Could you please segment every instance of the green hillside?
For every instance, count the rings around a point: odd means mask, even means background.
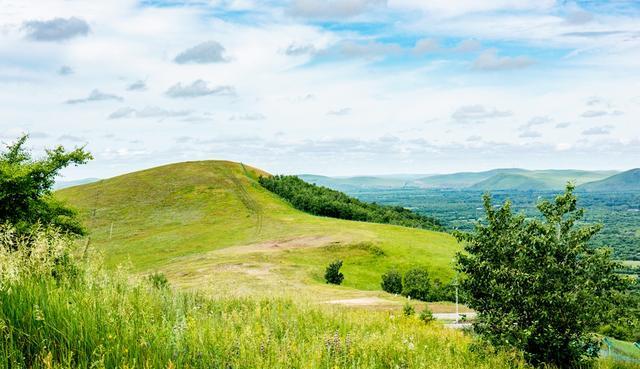
[[[500,173],[467,188],[474,190],[492,191],[495,190],[518,190],[522,191],[535,190],[545,190],[554,188],[543,180],[535,179],[525,175]]]
[[[447,281],[452,275],[452,259],[459,246],[451,235],[442,233],[397,226],[350,221],[312,216],[297,210],[259,185],[256,179],[265,172],[237,163],[218,161],[204,161],[169,165],[133,173],[55,192],[57,197],[78,208],[91,233],[91,250],[101,250],[110,266],[129,262],[134,271],[144,273],[156,270],[164,271],[173,283],[185,287],[227,290],[237,294],[271,294],[286,290],[308,295],[315,299],[332,299],[336,297],[374,297],[394,300],[379,290],[380,274],[390,267],[405,269],[414,265],[425,265],[434,277]],[[322,279],[325,266],[337,257],[344,260],[345,281],[341,287],[328,287]]]
[[[630,170],[620,173],[601,180],[584,184],[578,187],[579,190],[590,191],[624,192],[633,191],[640,191],[640,168]]]

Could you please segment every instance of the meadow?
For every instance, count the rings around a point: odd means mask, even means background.
[[[56,197],[79,209],[81,218],[90,230],[89,249],[104,251],[106,265],[113,267],[123,263],[129,265],[132,271],[142,275],[157,271],[163,271],[174,285],[189,289],[214,291],[227,290],[239,296],[302,294],[321,302],[341,299],[375,297],[394,305],[401,304],[397,297],[380,291],[380,275],[390,268],[404,270],[417,265],[426,267],[433,278],[448,282],[453,276],[453,259],[460,246],[450,234],[385,224],[376,224],[313,216],[295,209],[285,201],[260,186],[258,179],[264,172],[248,166],[230,162],[208,161],[175,164],[129,174],[56,192]],[[344,260],[343,272],[346,276],[342,286],[326,286],[322,276],[326,265],[336,259]]]

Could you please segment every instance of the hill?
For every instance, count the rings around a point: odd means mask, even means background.
[[[473,190],[493,191],[498,190],[517,190],[521,191],[538,190],[543,190],[552,189],[553,187],[543,180],[532,178],[525,175],[501,173],[479,182],[467,188]]]
[[[578,187],[579,190],[590,191],[623,192],[636,191],[640,191],[640,168],[630,170],[620,173],[601,180],[584,184]]]
[[[453,276],[451,265],[453,256],[460,248],[452,236],[443,233],[397,226],[359,222],[313,216],[297,210],[258,184],[258,177],[269,175],[261,170],[233,162],[205,161],[176,164],[150,169],[55,192],[58,198],[78,208],[91,233],[91,247],[104,253],[107,263],[113,266],[128,261],[135,272],[163,271],[173,283],[181,287],[225,291],[240,295],[272,295],[286,290],[318,300],[361,298],[394,301],[393,297],[379,291],[380,274],[392,266],[402,270],[414,265],[425,265],[436,279],[447,280]],[[344,260],[345,281],[341,287],[326,286],[322,278],[325,266],[331,261],[338,258]]]

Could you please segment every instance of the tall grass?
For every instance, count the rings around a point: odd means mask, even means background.
[[[176,292],[169,288],[156,288],[147,278],[134,281],[124,270],[104,271],[98,263],[78,264],[65,246],[70,242],[52,233],[39,236],[16,247],[17,239],[6,226],[0,230],[0,368],[340,368],[517,368],[525,366],[516,356],[483,349],[462,333],[444,329],[436,324],[425,324],[416,318],[381,312],[367,312],[316,306],[289,299],[259,299],[211,298],[193,293]]]

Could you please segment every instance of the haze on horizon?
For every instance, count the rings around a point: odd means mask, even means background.
[[[633,1],[492,0],[488,1],[398,0],[294,0],[272,1],[232,0],[116,0],[97,2],[74,0],[4,0],[0,12],[0,141],[9,142],[25,132],[32,134],[30,143],[36,151],[59,144],[70,147],[86,145],[96,158],[89,165],[67,170],[65,180],[110,176],[172,162],[211,159],[240,161],[275,173],[307,173],[342,176],[402,173],[447,173],[509,167],[532,169],[603,169],[624,170],[640,166],[640,3]]]

